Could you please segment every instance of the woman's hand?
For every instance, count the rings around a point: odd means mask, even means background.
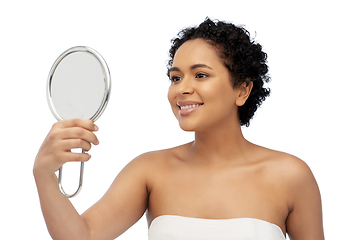
[[[86,153],[74,153],[70,150],[76,148],[81,148],[88,152],[91,148],[91,143],[98,146],[99,142],[96,136],[93,132],[99,130],[92,120],[74,119],[70,119],[55,123],[40,148],[36,157],[33,170],[34,176],[43,176],[55,173],[64,163],[72,161],[88,161],[91,156]]]

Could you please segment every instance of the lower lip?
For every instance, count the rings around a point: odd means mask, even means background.
[[[197,107],[194,107],[186,109],[179,110],[179,114],[182,116],[186,116],[189,115],[199,109],[202,105],[201,105]]]

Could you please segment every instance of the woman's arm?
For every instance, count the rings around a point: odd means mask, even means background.
[[[324,240],[323,224],[322,219],[322,213],[321,198],[318,186],[312,173],[308,166],[303,161],[296,159],[288,171],[290,180],[289,183],[290,183],[291,209],[286,221],[287,231],[291,240]]]
[[[134,160],[123,169],[103,198],[81,216],[78,213],[69,200],[63,196],[58,189],[57,180],[55,173],[65,162],[74,161],[86,161],[91,157],[87,154],[77,153],[71,153],[70,149],[75,148],[82,148],[88,151],[91,147],[91,143],[98,144],[98,140],[93,132],[97,129],[92,121],[77,119],[72,119],[59,122],[55,124],[46,138],[39,151],[35,160],[33,172],[37,186],[40,200],[41,207],[49,232],[53,239],[79,240],[84,239],[113,239],[119,235],[132,225],[142,216],[146,209],[148,196],[146,185],[146,166],[142,165],[146,157],[144,155]]]
[[[55,173],[64,163],[72,161],[86,161],[90,159],[90,155],[85,153],[72,153],[70,149],[77,148],[82,148],[88,151],[91,147],[91,143],[98,144],[98,141],[93,131],[96,131],[96,127],[92,121],[77,119],[72,119],[58,122],[54,124],[39,150],[35,160],[33,172],[39,195],[41,207],[50,235],[55,239],[88,239],[88,230],[85,223],[74,208],[69,200],[61,195],[58,189],[57,180]]]
[[[146,153],[132,160],[118,175],[109,189],[99,201],[82,214],[82,217],[90,231],[90,239],[114,239],[123,233],[140,219],[148,207],[148,196],[147,179],[148,173],[152,170],[150,165],[151,159],[150,154]]]
[[[70,201],[61,194],[58,188],[57,182],[57,178],[55,174],[47,176],[35,176],[41,207],[46,224],[49,232],[51,236],[54,240],[61,239],[76,239],[80,240],[85,239],[89,239],[89,235],[87,227],[85,223],[73,206]]]

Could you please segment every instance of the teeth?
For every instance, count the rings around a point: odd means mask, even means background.
[[[193,108],[201,106],[201,104],[195,104],[197,105],[192,105],[180,106],[180,108],[181,110],[186,109]]]

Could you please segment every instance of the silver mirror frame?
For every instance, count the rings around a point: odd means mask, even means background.
[[[93,49],[85,46],[76,46],[78,47],[73,47],[69,49],[64,52],[57,58],[50,71],[47,81],[46,94],[47,92],[47,101],[51,111],[56,119],[60,121],[64,120],[57,112],[53,103],[51,95],[51,86],[54,75],[57,67],[64,58],[73,53],[78,52],[85,52],[89,53],[95,57],[99,62],[102,68],[104,76],[105,89],[103,98],[101,104],[99,108],[89,120],[96,121],[101,115],[107,106],[110,94],[111,84],[111,79],[109,69],[105,61],[101,55]],[[61,183],[62,179],[62,167],[59,168],[58,185],[59,189],[62,195],[69,198],[76,196],[80,191],[82,187],[83,182],[84,162],[81,162],[80,171],[80,175],[78,188],[75,193],[71,194],[67,194],[64,190]],[[83,149],[81,153],[86,153]]]
[[[78,47],[73,47],[67,50],[60,55],[55,62],[52,67],[49,74],[47,82],[47,100],[50,108],[53,114],[58,121],[65,120],[57,113],[51,98],[51,87],[53,76],[57,67],[64,58],[69,55],[76,52],[87,52],[93,55],[100,62],[105,78],[104,77],[105,87],[105,92],[104,97],[102,101],[101,106],[98,110],[89,120],[96,121],[101,115],[107,106],[110,94],[111,84],[111,79],[109,70],[107,65],[105,61],[100,54],[93,49],[85,46],[76,46]]]

